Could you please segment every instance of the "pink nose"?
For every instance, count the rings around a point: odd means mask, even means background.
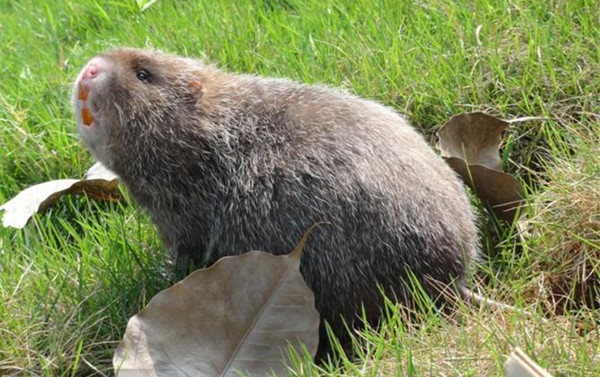
[[[105,60],[101,58],[97,57],[89,61],[88,63],[81,73],[79,81],[88,80],[96,78],[102,71],[106,70],[106,66],[107,64]]]
[[[92,78],[96,76],[98,74],[99,70],[99,68],[94,64],[90,64],[91,65],[88,65],[85,74],[84,72],[84,76]]]

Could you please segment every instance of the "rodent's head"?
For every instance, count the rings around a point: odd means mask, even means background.
[[[96,158],[110,168],[113,168],[130,153],[139,153],[135,146],[142,143],[151,147],[157,143],[155,139],[177,132],[175,128],[184,127],[202,114],[201,100],[205,89],[203,85],[202,72],[205,66],[198,61],[169,55],[156,51],[125,49],[117,49],[92,58],[83,69],[76,80],[73,98],[77,124],[85,145],[89,148]]]

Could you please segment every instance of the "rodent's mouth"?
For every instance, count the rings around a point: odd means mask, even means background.
[[[81,118],[81,122],[83,125],[88,127],[92,125],[94,118],[87,102],[89,93],[89,88],[82,83],[81,82],[78,86],[77,100],[81,102],[80,114]]]

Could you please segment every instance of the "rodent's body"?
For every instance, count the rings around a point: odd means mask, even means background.
[[[406,288],[410,270],[430,294],[435,292],[428,279],[444,284],[461,283],[467,269],[478,255],[476,230],[469,202],[460,181],[403,118],[388,107],[329,88],[303,85],[284,80],[227,74],[194,60],[184,59],[153,51],[115,50],[92,60],[77,80],[77,93],[87,93],[76,100],[77,114],[84,141],[98,159],[118,174],[135,200],[147,210],[163,238],[180,261],[189,258],[197,264],[212,263],[221,257],[258,249],[275,254],[289,253],[314,223],[329,222],[313,231],[302,255],[301,272],[315,294],[317,308],[338,334],[342,332],[341,316],[350,321],[360,315],[362,303],[371,322],[377,320],[382,303],[379,287],[398,302],[411,303]],[[81,115],[83,106],[94,116],[91,122]]]

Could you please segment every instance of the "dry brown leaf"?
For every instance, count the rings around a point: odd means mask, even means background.
[[[469,186],[473,189],[477,196],[489,206],[497,216],[507,221],[512,221],[520,206],[524,195],[523,189],[519,181],[507,173],[490,169],[480,165],[467,165],[462,159],[450,157],[445,159],[452,169],[456,171]]]
[[[0,210],[4,210],[3,221],[5,227],[23,228],[31,217],[36,213],[43,210],[54,203],[60,197],[67,194],[80,194],[84,193],[90,197],[96,199],[111,201],[119,200],[121,197],[121,193],[118,187],[117,176],[98,162],[90,168],[86,174],[86,178],[81,180],[71,179],[54,180],[32,186],[22,191],[11,200],[0,206]]]
[[[514,351],[509,356],[504,366],[505,373],[507,377],[552,377],[552,375],[535,362],[523,351],[517,346]]]
[[[499,149],[502,139],[502,135],[508,126],[508,122],[480,112],[455,115],[438,130],[440,152],[446,161],[462,178],[465,183],[471,187],[479,198],[494,211],[497,216],[507,221],[513,221],[520,206],[523,202],[524,192],[520,182],[510,175],[501,171],[501,161]]]
[[[224,257],[209,268],[196,271],[185,279],[152,298],[147,307],[129,320],[125,335],[114,356],[113,363],[118,376],[233,376],[248,372],[251,376],[288,375],[285,363],[288,344],[300,353],[302,343],[314,357],[318,343],[319,315],[314,306],[314,297],[299,272],[300,246],[293,254],[282,256],[253,251],[236,257]]]
[[[439,146],[443,157],[452,157],[459,158],[465,161],[470,165],[481,165],[494,170],[501,170],[501,161],[499,150],[502,139],[503,132],[507,129],[509,123],[484,113],[478,112],[467,113],[454,116],[446,123],[442,126],[438,132],[439,140]]]

